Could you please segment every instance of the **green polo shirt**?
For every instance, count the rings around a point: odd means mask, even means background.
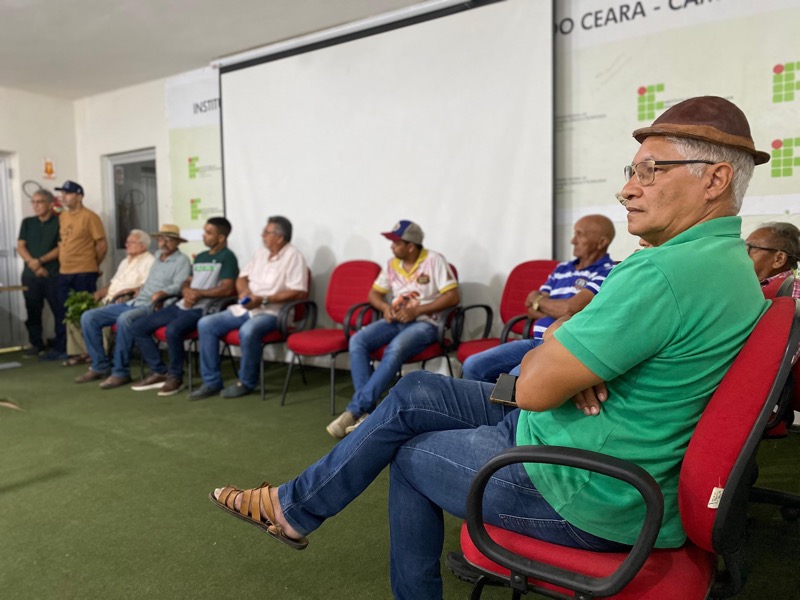
[[[658,482],[664,495],[665,513],[656,547],[678,547],[686,540],[678,512],[677,489],[681,462],[701,412],[769,303],[765,300],[740,236],[741,218],[725,217],[698,224],[659,247],[639,251],[615,267],[592,302],[557,331],[555,337],[574,357],[607,382],[609,396],[597,416],[586,416],[569,401],[554,410],[537,413],[522,410],[516,434],[516,445],[534,444],[583,448],[628,460],[646,469]],[[645,513],[643,500],[632,487],[607,477],[560,466],[525,464],[525,468],[540,494],[571,524],[606,539],[632,544],[639,532]]]
[[[26,242],[26,246],[32,257],[39,258],[57,246],[59,239],[59,218],[54,212],[44,223],[36,216],[24,218],[22,222],[18,239]],[[58,274],[60,262],[56,259],[43,264],[51,276]],[[34,274],[26,264],[22,275],[34,276]]]

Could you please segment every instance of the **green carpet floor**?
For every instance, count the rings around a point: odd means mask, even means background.
[[[251,486],[267,480],[280,484],[329,450],[335,443],[323,429],[329,421],[327,371],[308,369],[309,385],[304,387],[297,374],[284,407],[278,405],[285,368],[270,364],[267,373],[268,397],[263,403],[256,394],[235,400],[213,399],[190,403],[184,393],[168,398],[124,388],[102,392],[95,384],[76,385],[71,380],[82,370],[24,359],[18,354],[6,354],[1,360],[22,362],[22,367],[0,371],[0,399],[18,404],[23,411],[0,407],[0,595],[6,599],[63,599],[124,598],[189,599],[250,598],[373,599],[390,597],[388,577],[387,473],[383,474],[356,502],[313,534],[308,550],[296,553],[213,507],[206,497],[215,486],[230,483]],[[753,573],[741,598],[794,598],[800,596],[800,530],[797,523],[785,524],[774,508],[753,506],[750,544]],[[763,482],[800,492],[800,434],[788,441],[763,443],[760,462]],[[470,588],[444,571],[445,599],[467,599]],[[456,549],[460,522],[448,517],[445,549]],[[347,372],[339,373],[338,408],[343,409],[351,391]],[[483,596],[488,599],[509,597],[505,590],[491,589]]]

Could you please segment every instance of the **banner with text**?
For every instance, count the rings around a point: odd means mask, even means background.
[[[562,253],[568,253],[569,229],[574,220],[588,213],[603,213],[617,222],[625,222],[625,212],[613,197],[623,184],[623,169],[639,147],[630,134],[635,129],[649,124],[667,108],[689,97],[716,94],[737,103],[748,116],[756,146],[772,154],[770,164],[757,168],[741,212],[746,217],[795,219],[800,210],[800,40],[795,32],[800,21],[800,0],[656,0],[627,3],[610,0],[567,0],[558,2],[554,26],[556,42],[556,177],[555,188]],[[635,239],[621,244],[631,252],[635,247]]]
[[[173,222],[179,225],[186,238],[191,241],[200,241],[202,237],[202,227],[207,218],[224,214],[221,164],[220,109],[218,71],[212,67],[186,73],[167,80],[166,87],[167,118],[169,129],[170,162],[172,185]],[[199,251],[203,247],[193,244],[192,251]]]

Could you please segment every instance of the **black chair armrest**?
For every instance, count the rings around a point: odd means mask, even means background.
[[[438,341],[447,353],[457,347],[458,341],[455,336],[454,330],[454,326],[461,307],[459,306],[454,306],[448,308],[441,312],[437,328],[438,330]],[[449,344],[446,335],[449,329],[451,333],[451,339]]]
[[[345,316],[343,323],[345,337],[348,341],[352,334],[364,327],[368,323],[365,323],[368,315],[372,315],[372,320],[377,320],[382,316],[378,310],[373,307],[369,302],[355,304],[349,308]]]
[[[178,293],[176,294],[170,294],[152,302],[151,303],[151,307],[153,311],[160,310],[166,306],[172,304],[182,298],[182,294]]]
[[[494,312],[490,306],[485,304],[476,304],[458,308],[452,328],[454,342],[457,346],[463,339],[463,333],[466,315],[469,311],[483,310],[485,319],[482,334],[479,339],[485,339],[489,337],[494,317]]]
[[[487,462],[478,472],[472,482],[467,497],[467,525],[470,536],[476,546],[486,557],[510,570],[512,587],[521,591],[527,589],[527,578],[532,577],[594,597],[604,597],[616,594],[630,582],[645,562],[653,548],[661,526],[664,509],[663,496],[657,483],[647,471],[637,465],[615,457],[579,449],[555,446],[521,446],[505,450]],[[614,573],[606,577],[592,577],[553,566],[533,562],[517,555],[497,544],[489,535],[484,525],[482,505],[485,488],[493,473],[507,465],[524,462],[533,463],[555,464],[584,469],[612,477],[630,484],[641,494],[645,502],[646,512],[643,526],[628,556]]]
[[[535,321],[525,314],[521,314],[514,317],[507,322],[506,323],[500,336],[501,344],[507,342],[514,326],[521,321],[525,322],[522,335],[523,339],[529,339],[532,334]]]
[[[221,312],[238,301],[238,296],[236,295],[214,298],[203,308],[203,316]]]
[[[134,298],[135,292],[130,290],[126,290],[119,293],[112,297],[108,304],[114,304],[126,302]]]
[[[293,333],[300,331],[312,329],[316,326],[318,311],[317,303],[312,300],[308,299],[301,299],[288,302],[281,307],[278,316],[278,330],[284,338]],[[297,314],[299,307],[303,307],[302,316],[298,318]]]

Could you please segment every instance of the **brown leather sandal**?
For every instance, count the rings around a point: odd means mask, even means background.
[[[220,494],[219,499],[215,499],[213,491],[209,496],[210,500],[220,508],[237,517],[264,530],[272,537],[296,550],[304,550],[308,544],[308,540],[304,537],[297,539],[287,536],[280,524],[275,523],[275,512],[270,493],[271,486],[267,482],[263,482],[258,488],[241,490],[233,486],[226,486]],[[243,494],[239,510],[235,510],[235,500]],[[262,517],[262,513],[266,515],[266,520]]]
[[[65,367],[77,366],[83,364],[88,364],[92,362],[90,356],[86,354],[72,356],[62,363]]]

